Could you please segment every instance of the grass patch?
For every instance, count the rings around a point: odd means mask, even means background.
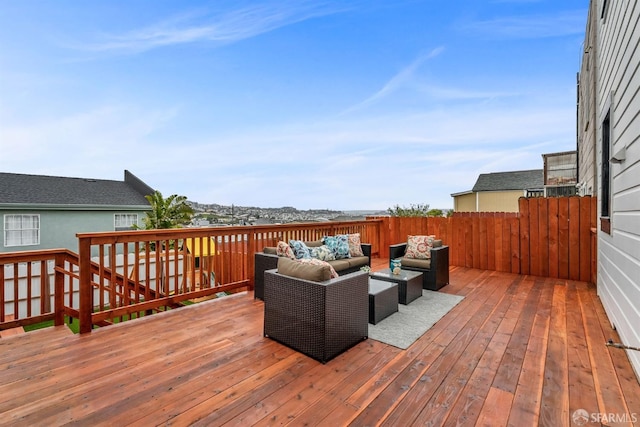
[[[31,325],[25,326],[22,328],[27,332],[42,329],[54,326],[54,322],[55,321],[51,320]],[[113,319],[114,324],[133,319],[140,318],[145,316],[145,311],[141,311]],[[71,331],[75,334],[79,333],[79,324],[78,320],[65,316],[64,322]],[[197,302],[189,300],[186,300],[181,303],[186,306],[196,304]]]
[[[28,332],[36,330],[54,326],[54,320],[49,320],[51,321],[47,321],[31,325],[25,326],[24,327],[25,332]],[[74,334],[79,333],[79,322],[65,315],[65,323]]]

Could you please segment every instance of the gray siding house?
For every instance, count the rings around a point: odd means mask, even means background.
[[[144,195],[153,194],[154,190],[127,170],[124,171],[124,181],[119,181],[7,173],[0,173],[0,214],[2,230],[2,242],[0,252],[11,252],[60,248],[64,248],[78,252],[78,243],[75,233],[125,230],[130,229],[134,224],[141,225],[146,212],[150,211],[150,205]]]
[[[634,1],[617,1],[591,0],[579,79],[578,128],[578,147],[579,187],[583,194],[595,193],[598,199],[597,256],[597,283],[598,293],[611,323],[617,330],[624,345],[640,348],[640,108],[640,5]],[[628,350],[627,354],[640,380],[640,352]]]

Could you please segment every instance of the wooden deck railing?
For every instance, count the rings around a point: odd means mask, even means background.
[[[297,223],[278,225],[178,229],[79,234],[79,254],[60,250],[0,254],[0,306],[0,330],[54,319],[55,324],[62,324],[65,315],[79,319],[81,333],[122,320],[182,306],[185,301],[225,292],[252,289],[254,276],[254,253],[281,240],[315,240],[327,235],[360,233],[362,241],[372,244],[372,255],[387,258],[389,245],[402,242],[411,234],[434,234],[450,247],[450,265],[586,281],[595,280],[595,199],[587,197],[520,199],[520,215],[488,214],[463,215],[447,218],[426,218],[382,217],[350,222]]]
[[[0,254],[0,312],[0,323],[1,329],[8,329],[16,327],[27,326],[47,321],[53,321],[55,325],[63,325],[65,315],[74,315],[71,311],[65,309],[65,305],[73,308],[74,289],[78,286],[78,256],[69,250],[56,250],[31,251]]]
[[[380,246],[380,220],[365,221],[309,223],[279,225],[173,229],[79,234],[79,254],[64,250],[36,251],[0,254],[0,311],[0,329],[29,325],[51,320],[57,325],[63,324],[65,315],[79,320],[80,333],[88,332],[97,327],[163,310],[181,307],[185,301],[222,293],[253,288],[253,254],[266,246],[275,246],[279,240],[315,240],[327,235],[358,233],[378,251]]]

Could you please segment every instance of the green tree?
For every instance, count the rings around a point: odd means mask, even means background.
[[[170,196],[165,199],[159,191],[155,191],[153,194],[145,196],[151,206],[151,212],[147,212],[146,216],[143,221],[145,229],[159,229],[178,228],[190,223],[193,215],[193,210],[186,202],[187,200],[185,196],[179,196],[175,194]]]
[[[406,217],[429,216],[429,204],[412,204],[408,207],[403,207],[396,205],[392,208],[387,209],[388,213],[392,216]]]

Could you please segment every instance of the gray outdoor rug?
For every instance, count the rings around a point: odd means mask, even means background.
[[[423,296],[415,300],[408,305],[399,304],[399,311],[391,315],[375,325],[369,324],[368,337],[402,349],[407,348],[461,301],[465,297],[426,290],[423,290]]]

